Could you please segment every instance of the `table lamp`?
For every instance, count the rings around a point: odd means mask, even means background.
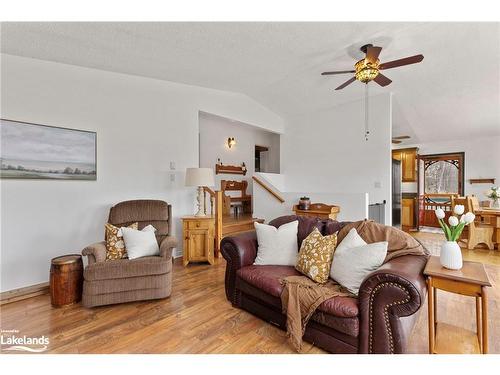
[[[205,186],[209,187],[215,185],[214,179],[213,168],[187,168],[186,171],[185,186],[194,186],[198,187],[198,195],[197,199],[198,203],[198,211],[194,216],[201,217],[206,216],[204,208],[205,202],[204,203],[203,188]]]

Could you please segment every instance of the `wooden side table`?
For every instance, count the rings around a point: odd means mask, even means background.
[[[431,354],[444,353],[450,354],[459,353],[465,349],[467,352],[487,354],[488,350],[488,328],[487,305],[487,295],[486,288],[491,286],[483,264],[478,262],[464,261],[462,270],[449,270],[441,266],[438,256],[431,256],[424,270],[424,274],[427,278],[428,296],[429,353]],[[460,336],[455,339],[456,331],[461,329],[444,323],[437,323],[436,305],[437,301],[436,294],[437,289],[468,296],[475,297],[476,301],[476,335],[469,335],[465,337]],[[448,346],[440,345],[440,338],[446,335],[451,338],[452,346]]]
[[[82,256],[78,254],[72,254],[70,255],[65,255],[54,258],[51,261],[50,276],[50,288],[51,304],[55,307],[60,307],[79,302],[82,296],[83,278],[83,265]]]
[[[182,218],[183,224],[183,239],[184,237],[183,261],[184,267],[190,262],[208,262],[213,265],[214,261],[215,226],[215,218],[212,216],[199,217],[195,216],[186,216]]]

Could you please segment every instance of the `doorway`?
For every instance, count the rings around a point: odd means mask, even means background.
[[[419,214],[419,226],[436,227],[440,227],[434,213],[435,209],[440,208],[444,210],[446,215],[445,220],[451,215],[451,202],[452,196],[464,196],[464,178],[465,172],[464,168],[465,158],[465,153],[461,152],[455,153],[449,153],[425,155],[419,155]]]
[[[269,149],[267,146],[263,146],[255,145],[255,172],[267,172],[268,166],[268,154]]]

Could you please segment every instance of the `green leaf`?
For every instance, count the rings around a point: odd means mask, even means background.
[[[459,223],[459,225],[455,228],[455,232],[453,237],[453,241],[457,241],[459,238],[466,224],[464,223]]]
[[[452,241],[452,233],[450,229],[446,223],[445,223],[443,219],[439,219],[439,222],[442,228],[445,233],[445,236],[448,241]]]

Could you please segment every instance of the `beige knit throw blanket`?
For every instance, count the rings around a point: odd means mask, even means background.
[[[304,276],[290,276],[280,280],[284,286],[281,298],[283,312],[287,314],[287,333],[291,343],[297,351],[301,351],[302,339],[307,323],[316,310],[324,301],[337,296],[353,296],[331,279],[326,284],[319,284]],[[360,236],[368,243],[388,241],[388,252],[384,263],[396,257],[407,255],[429,255],[428,251],[415,239],[406,233],[392,227],[386,226],[370,221],[365,220],[347,224],[338,233],[338,242],[339,244],[351,229],[355,228]]]
[[[306,326],[310,318],[318,307],[325,301],[336,296],[345,296],[352,295],[342,289],[340,285],[331,280],[324,284],[319,284],[304,276],[290,276],[283,279],[282,282],[284,289],[281,295],[282,311],[287,314],[287,321],[286,325],[288,337],[293,347],[299,352],[302,346],[302,338],[305,332]]]

